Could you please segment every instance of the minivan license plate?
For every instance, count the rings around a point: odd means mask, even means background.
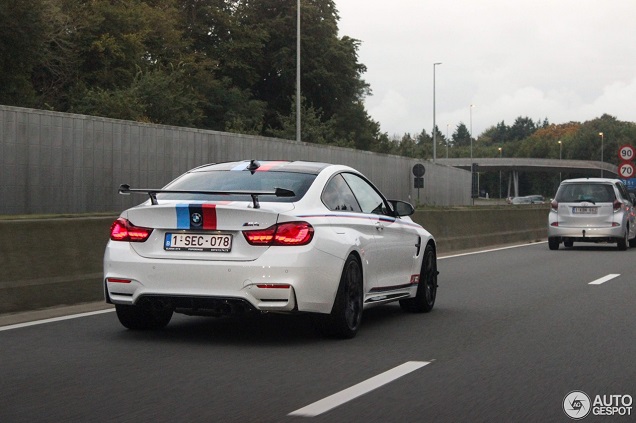
[[[169,251],[189,251],[212,252],[230,252],[232,245],[232,236],[225,234],[194,234],[172,233],[166,233],[164,240],[164,250]]]
[[[573,207],[573,214],[597,214],[597,208],[593,207]]]

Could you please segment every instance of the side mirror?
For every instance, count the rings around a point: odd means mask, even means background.
[[[389,200],[389,202],[392,206],[396,217],[408,216],[412,215],[415,211],[414,207],[410,203],[398,200]]]

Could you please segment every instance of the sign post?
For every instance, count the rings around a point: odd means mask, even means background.
[[[473,201],[473,206],[474,204],[474,199],[479,197],[479,173],[478,175],[479,168],[477,163],[471,163],[471,197]]]
[[[423,176],[425,173],[425,168],[422,164],[418,163],[418,164],[414,165],[412,169],[412,172],[415,177],[414,180],[414,188],[417,188],[418,196],[418,204],[419,206],[420,196],[420,188],[424,188],[424,181]]]

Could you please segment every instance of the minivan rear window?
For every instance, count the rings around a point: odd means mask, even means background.
[[[585,201],[597,203],[602,202],[613,202],[616,198],[612,185],[595,183],[573,183],[571,184],[565,184],[560,187],[555,198],[556,202],[583,202]]]

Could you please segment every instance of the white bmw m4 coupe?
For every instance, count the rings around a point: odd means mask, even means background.
[[[160,189],[135,188],[123,184],[119,189],[120,194],[144,194],[148,199],[144,203],[124,211],[112,225],[104,259],[104,285],[106,302],[114,304],[120,324],[130,329],[157,329],[167,326],[174,312],[190,315],[217,316],[252,312],[312,313],[318,329],[326,335],[351,339],[359,331],[363,310],[369,307],[396,301],[408,312],[430,312],[435,304],[438,276],[435,240],[430,233],[410,219],[415,209],[407,202],[386,199],[372,183],[359,172],[347,166],[301,161],[247,161],[205,165],[192,169]]]

